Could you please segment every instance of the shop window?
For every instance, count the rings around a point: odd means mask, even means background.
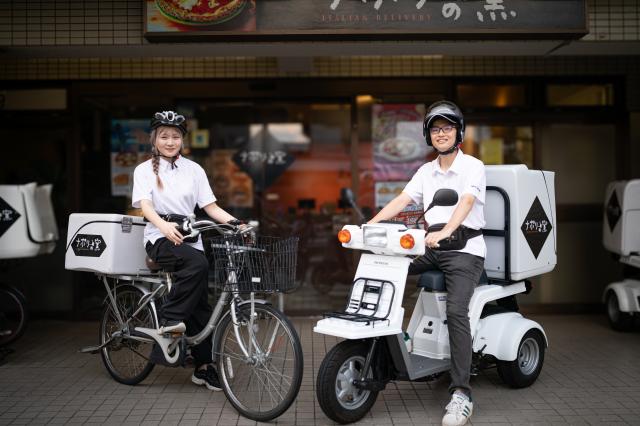
[[[578,107],[612,106],[614,101],[613,84],[576,84],[568,85],[550,84],[546,88],[547,105],[554,107],[569,107],[573,106]]]
[[[500,126],[478,125],[467,125],[465,134],[465,138],[462,148],[465,153],[471,154],[482,160],[485,165],[514,164],[524,164],[533,169],[533,132],[531,126]]]
[[[508,85],[486,84],[461,84],[456,86],[457,100],[462,107],[486,107],[499,108],[524,106],[526,103],[526,91],[524,85]]]

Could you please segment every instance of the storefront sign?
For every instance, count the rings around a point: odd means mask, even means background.
[[[208,41],[212,38],[243,41],[289,40],[294,41],[327,39],[339,40],[376,39],[380,40],[417,39],[482,39],[505,38],[513,39],[566,38],[579,38],[587,33],[586,0],[377,0],[145,0],[145,34],[148,39],[160,41]]]
[[[233,161],[237,164],[239,168],[250,176],[258,189],[263,190],[271,186],[278,177],[280,177],[293,162],[296,159],[288,152],[283,144],[263,126],[257,125],[256,129],[262,129],[253,133],[249,141],[245,147],[233,155]]]

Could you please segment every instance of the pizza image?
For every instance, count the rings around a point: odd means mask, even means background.
[[[156,4],[160,12],[168,19],[175,22],[186,25],[207,25],[218,24],[229,20],[240,14],[250,0],[156,0]]]

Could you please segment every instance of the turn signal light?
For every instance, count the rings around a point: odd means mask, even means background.
[[[415,245],[415,241],[412,235],[410,234],[404,234],[400,239],[400,244],[402,248],[407,249],[412,249]]]
[[[351,235],[349,231],[344,229],[338,232],[338,239],[341,243],[346,244],[344,243],[349,243],[351,239]]]

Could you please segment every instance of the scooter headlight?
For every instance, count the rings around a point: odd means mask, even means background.
[[[387,232],[386,228],[378,227],[374,227],[368,226],[364,228],[364,244],[377,247],[387,247]]]
[[[344,229],[342,230],[340,230],[338,234],[338,239],[341,243],[345,244],[350,242],[351,240],[351,234],[348,230]]]
[[[414,237],[410,234],[404,234],[400,239],[400,246],[404,249],[408,249],[408,250],[412,249],[415,245],[415,241]]]

